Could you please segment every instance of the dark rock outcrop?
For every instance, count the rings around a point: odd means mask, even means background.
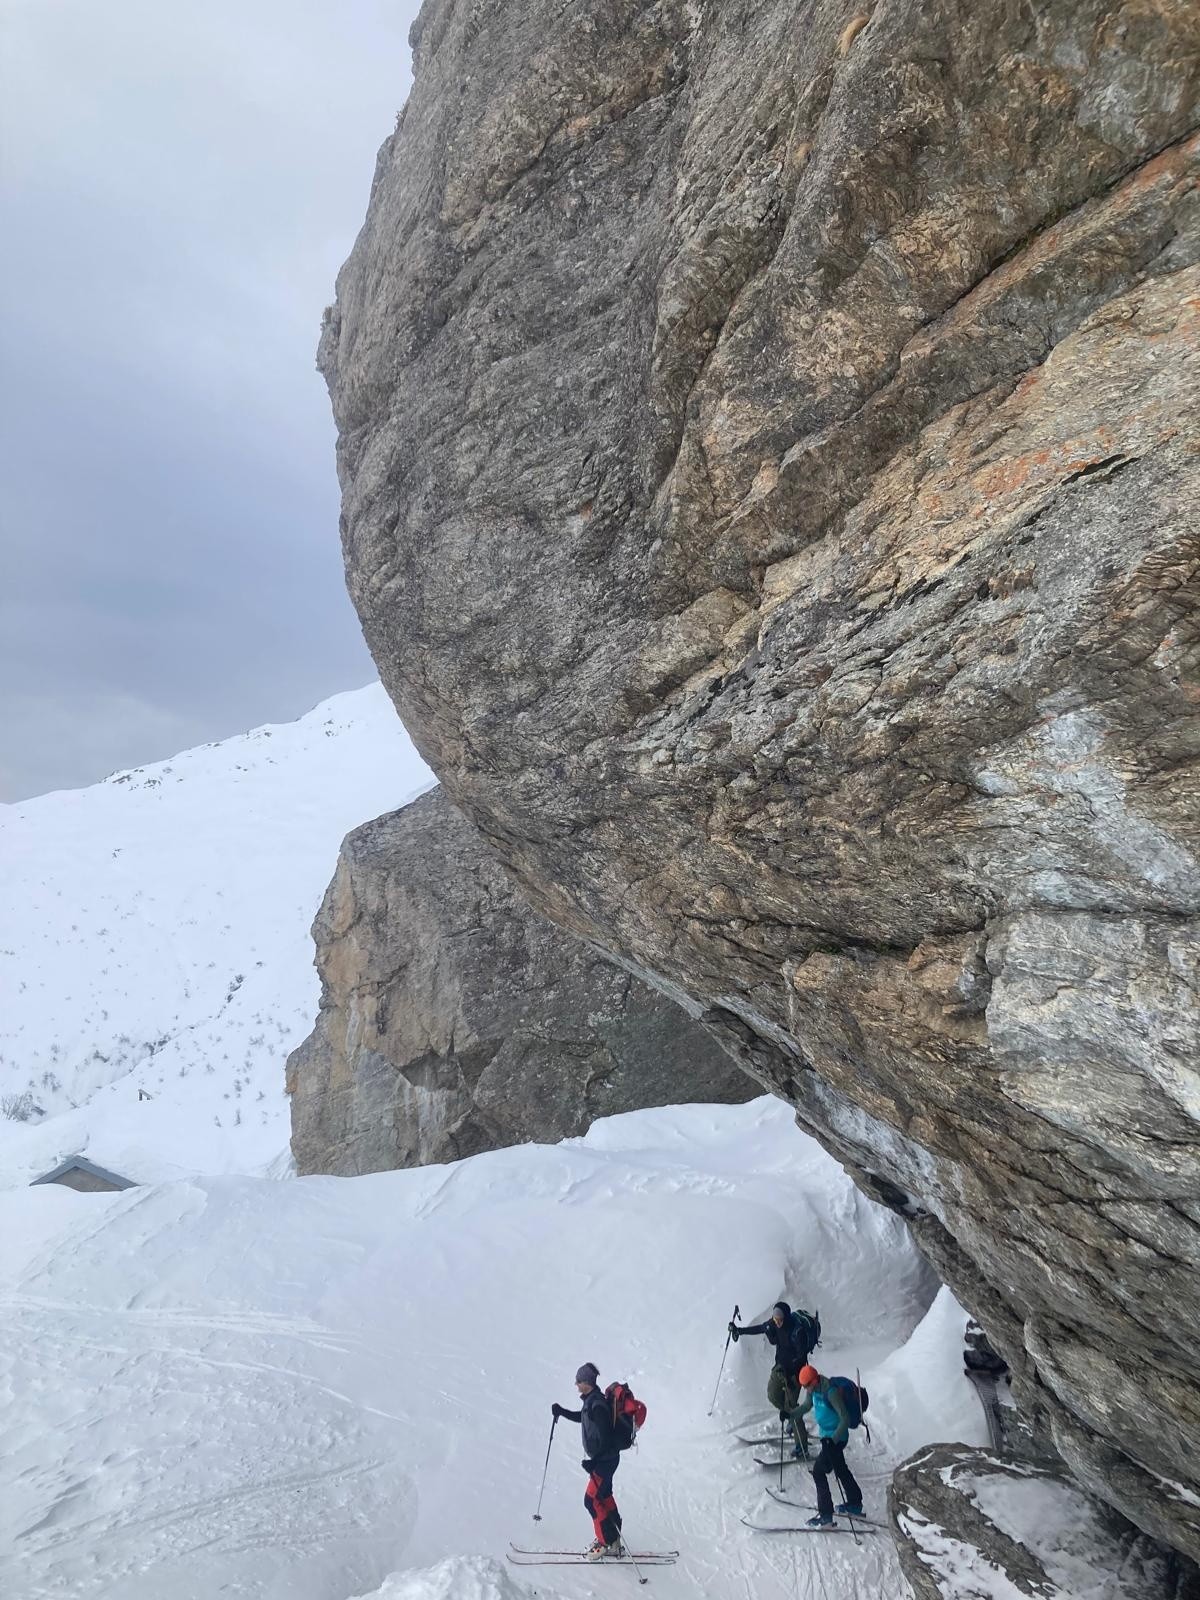
[[[299,1172],[350,1175],[459,1158],[503,1145],[581,1135],[596,1117],[663,1103],[748,1100],[758,1090],[703,1030],[668,999],[529,911],[468,822],[436,791],[351,833],[343,844],[336,873],[314,924],[323,999],[314,1032],[288,1059],[293,1151]]]
[[[999,1593],[1018,1593],[1039,1600],[1103,1593],[1112,1600],[1200,1600],[1200,1578],[1191,1562],[1165,1551],[1104,1504],[1088,1496],[1047,1465],[999,1460],[989,1451],[956,1445],[933,1445],[901,1466],[889,1487],[888,1508],[902,1567],[917,1600],[991,1600]]]
[[[670,984],[874,1195],[906,1213],[924,1249],[1012,1366],[1017,1398],[1081,1480],[1148,1530],[1200,1554],[1200,1259],[1198,546],[1197,0],[1047,0],[1043,5],[772,0],[709,7],[684,0],[599,0],[586,7],[429,0],[414,31],[416,83],[396,133],[381,150],[367,221],[342,276],[320,347],[337,414],[348,582],[381,674],[427,760],[546,915]]]

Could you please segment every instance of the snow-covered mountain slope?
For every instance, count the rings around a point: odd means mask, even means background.
[[[0,1042],[0,1184],[22,1182],[78,1151],[139,1181],[185,1174],[260,1170],[288,1146],[288,1111],[282,1083],[285,1056],[313,1025],[319,993],[309,929],[348,829],[405,801],[432,781],[379,684],[329,699],[296,723],[267,727],[75,790],[0,808],[0,866],[6,891],[0,911],[0,967],[5,977]]]
[[[571,1404],[576,1367],[592,1359],[605,1381],[626,1377],[650,1409],[638,1448],[624,1457],[615,1484],[630,1541],[643,1548],[679,1547],[679,1565],[653,1570],[647,1592],[662,1600],[900,1599],[908,1594],[888,1537],[759,1535],[739,1520],[792,1520],[765,1492],[771,1478],[733,1438],[739,1425],[778,1433],[763,1394],[771,1356],[761,1337],[732,1346],[713,1416],[707,1417],[732,1306],[757,1319],[780,1293],[821,1311],[826,1335],[818,1360],[825,1372],[864,1372],[873,1440],[855,1433],[850,1453],[872,1515],[881,1517],[887,1468],[928,1440],[984,1441],[979,1402],[960,1371],[964,1315],[934,1282],[900,1220],[866,1200],[775,1099],[738,1106],[665,1108],[598,1122],[583,1140],[495,1151],[457,1164],[348,1179],[207,1178],[99,1196],[42,1188],[0,1194],[0,1389],[6,1398],[5,1449],[0,1460],[0,1592],[25,1600],[337,1600],[380,1591],[391,1600],[479,1600],[633,1594],[632,1572],[554,1567],[522,1572],[504,1565],[508,1541],[581,1549],[589,1540],[579,1429],[564,1420],[555,1428],[541,1523],[533,1523],[554,1401]],[[812,1484],[796,1470],[787,1475],[803,1502]]]

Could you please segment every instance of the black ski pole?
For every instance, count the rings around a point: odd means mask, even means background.
[[[625,1557],[633,1566],[639,1585],[644,1585],[649,1581],[642,1574],[637,1562],[622,1535],[618,1533],[618,1544]]]
[[[780,1453],[779,1468],[780,1491],[782,1494],[784,1487],[784,1455],[785,1437],[787,1422],[785,1417],[781,1415]],[[786,1388],[785,1390],[785,1404],[786,1402]]]
[[[714,1391],[713,1399],[707,1414],[710,1418],[713,1413],[728,1350],[732,1337],[732,1326],[727,1333],[726,1343]],[[736,1303],[730,1323],[736,1323],[740,1315],[740,1308]]]
[[[856,1400],[858,1404],[860,1415],[860,1421],[865,1433],[868,1444],[872,1443],[869,1425],[862,1411],[862,1395],[859,1370],[856,1366],[855,1378]]]
[[[532,1520],[542,1521],[540,1510],[547,1476],[554,1431],[558,1420],[558,1415],[556,1412],[552,1420],[542,1480],[536,1509]]]

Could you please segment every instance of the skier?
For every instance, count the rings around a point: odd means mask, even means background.
[[[581,1464],[589,1475],[584,1498],[585,1507],[592,1518],[595,1538],[585,1555],[594,1560],[620,1556],[622,1519],[613,1496],[613,1476],[621,1460],[609,1403],[597,1384],[598,1368],[588,1361],[578,1369],[574,1380],[582,1401],[581,1410],[571,1410],[556,1403],[552,1405],[552,1416],[582,1423],[582,1442],[586,1455]]]
[[[761,1324],[739,1327],[732,1320],[727,1328],[735,1342],[742,1336],[764,1334],[775,1350],[775,1362],[768,1377],[767,1396],[769,1403],[778,1410],[781,1421],[791,1423],[796,1442],[792,1453],[797,1457],[808,1454],[807,1431],[799,1416],[800,1394],[795,1375],[807,1362],[820,1337],[819,1316],[801,1311],[793,1311],[787,1302],[777,1301],[769,1319]]]
[[[817,1498],[817,1515],[809,1520],[810,1527],[828,1527],[833,1525],[834,1509],[827,1479],[832,1470],[846,1499],[835,1508],[840,1515],[863,1516],[862,1491],[845,1462],[844,1453],[852,1421],[839,1387],[845,1380],[834,1380],[822,1375],[807,1363],[798,1373],[798,1381],[805,1395],[798,1412],[802,1416],[811,1410],[816,1418],[821,1447],[811,1467]]]

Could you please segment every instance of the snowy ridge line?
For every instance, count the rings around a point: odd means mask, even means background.
[[[380,684],[326,701],[297,722],[261,728],[77,790],[61,791],[0,809],[0,870],[10,891],[0,903],[0,946],[6,966],[5,1002],[0,1018],[0,1186],[21,1186],[80,1152],[141,1185],[199,1174],[266,1173],[288,1149],[291,1119],[283,1082],[285,1058],[311,1029],[320,993],[309,930],[348,830],[417,796],[431,781]]]

